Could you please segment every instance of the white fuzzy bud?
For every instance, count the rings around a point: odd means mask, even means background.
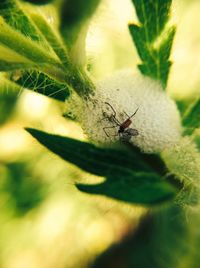
[[[145,152],[160,152],[167,148],[172,147],[180,139],[181,131],[180,116],[175,103],[166,94],[159,83],[138,73],[134,74],[131,70],[123,70],[117,72],[105,79],[96,83],[96,89],[95,94],[86,104],[76,98],[70,106],[71,111],[76,114],[78,120],[89,139],[96,143],[100,144],[111,143],[120,139],[118,133],[119,127],[116,123],[117,120],[120,124],[122,123],[138,109],[136,113],[131,119],[131,124],[126,129],[133,129],[136,131],[130,131],[129,142],[132,144],[137,146]],[[126,133],[120,133],[121,137],[124,138]]]

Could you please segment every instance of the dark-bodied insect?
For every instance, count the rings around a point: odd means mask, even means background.
[[[109,127],[104,127],[103,129],[107,137],[110,137],[106,131],[106,129],[109,129],[119,127],[119,128],[116,135],[111,135],[114,136],[119,136],[121,140],[128,141],[132,138],[131,137],[139,135],[138,131],[136,129],[130,128],[128,127],[130,126],[132,122],[131,118],[136,114],[139,108],[137,108],[135,112],[130,116],[125,113],[126,114],[128,118],[124,121],[121,123],[116,117],[116,112],[112,106],[112,105],[107,102],[104,103],[109,106],[112,109],[113,113],[110,117],[112,120],[116,125]]]

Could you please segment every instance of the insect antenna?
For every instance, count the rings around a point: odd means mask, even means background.
[[[139,108],[139,106],[134,113],[130,116],[129,117],[128,119],[132,118],[137,112]]]

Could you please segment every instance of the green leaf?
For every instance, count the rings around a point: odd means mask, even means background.
[[[38,42],[34,42],[29,38],[28,38],[18,31],[15,30],[5,22],[3,18],[0,17],[0,25],[1,29],[0,34],[0,44],[8,48],[12,51],[18,54],[18,58],[20,56],[25,58],[25,64],[28,60],[35,64],[38,70],[39,71],[44,73],[62,84],[65,83],[69,86],[73,88],[78,94],[84,97],[93,92],[94,86],[92,82],[83,69],[77,67],[70,63],[67,56],[67,52],[65,48],[59,35],[52,29],[46,24],[45,20],[40,20],[40,28],[38,31],[39,35],[44,36],[40,33],[46,34],[46,39],[52,47],[52,48],[60,58],[61,63],[55,54],[51,50],[47,49]],[[15,68],[13,64],[10,69],[11,70]],[[9,65],[7,68],[5,71],[9,70]],[[15,61],[14,57],[13,59],[14,63]],[[63,65],[65,65],[66,69]]]
[[[41,70],[57,80],[64,82],[63,81],[65,80],[64,76],[65,76],[60,65],[60,63],[52,52],[46,40],[29,16],[28,13],[23,11],[23,5],[18,2],[20,1],[10,0],[2,0],[0,4],[0,25],[1,29],[0,36],[0,43],[33,62],[34,62],[37,68]],[[14,69],[14,64],[12,64],[11,69]],[[15,62],[14,57],[13,60]],[[33,66],[29,66],[29,68]]]
[[[53,65],[55,64],[56,66],[59,65],[59,62],[51,56],[51,54],[44,50],[45,49],[37,44],[37,43],[30,40],[20,33],[14,30],[8,24],[7,25],[1,17],[0,19],[0,25],[1,29],[0,34],[0,43],[4,45],[14,51],[32,61],[39,65],[41,63],[51,64]]]
[[[200,127],[200,98],[198,98],[198,99],[194,101],[186,111],[183,117],[182,122],[185,128],[186,128],[185,133],[186,134],[192,134],[195,129]]]
[[[181,115],[181,117],[183,117],[187,109],[191,102],[191,100],[189,99],[175,99],[177,107]]]
[[[20,1],[10,0],[1,0],[0,3],[0,16],[2,16],[5,20],[13,29],[17,30],[23,34],[24,35],[31,38],[32,40],[37,41],[42,41],[42,39],[34,24],[30,19],[27,14],[25,14],[19,2]]]
[[[130,33],[135,44],[137,50],[142,62],[138,67],[142,74],[146,75],[156,80],[160,81],[164,88],[166,87],[168,77],[171,64],[169,60],[172,45],[175,32],[175,27],[171,27],[166,30],[166,24],[169,19],[169,13],[171,4],[171,0],[153,0],[155,1],[147,0],[132,0],[133,4],[134,4],[139,21],[139,25],[131,24],[129,26]]]
[[[133,4],[134,4],[139,21],[146,32],[146,37],[149,42],[149,43],[155,40],[163,30],[169,18],[169,14],[172,1],[173,0],[152,0],[154,1],[148,0],[132,0]]]
[[[38,43],[34,42],[23,35],[21,33],[14,30],[7,24],[4,21],[0,16],[0,25],[1,29],[0,34],[0,44],[1,44],[12,50],[22,56],[36,64],[38,68],[39,69],[59,81],[64,82],[66,78],[66,77],[65,73],[61,64],[54,55],[48,51],[45,50],[44,47],[40,46]]]
[[[32,71],[27,71],[21,72],[19,77],[15,78],[15,73],[11,76],[11,80],[12,78],[16,83],[24,88],[26,88],[32,90],[36,92],[55,99],[64,102],[70,95],[70,91],[69,87],[65,84],[64,83],[60,83],[41,72],[30,70]]]
[[[82,191],[94,194],[101,194],[127,202],[142,204],[156,204],[173,198],[176,192],[175,188],[157,174],[155,172],[151,165],[146,162],[142,161],[142,156],[136,151],[130,152],[126,150],[120,150],[108,148],[99,148],[92,144],[83,142],[69,138],[50,134],[34,129],[29,128],[26,130],[42,144],[55,153],[64,159],[76,165],[80,168],[95,175],[102,176],[107,178],[104,183],[96,185],[87,185],[77,184],[77,187]]]
[[[20,33],[14,30],[8,25],[0,17],[0,25],[1,29],[0,34],[0,43],[22,56],[30,61],[37,66],[37,69],[45,73],[49,76],[61,83],[67,83],[67,85],[71,87],[80,95],[84,97],[93,91],[94,87],[92,82],[85,72],[85,71],[70,64],[68,69],[64,68],[60,61],[58,60],[56,56],[52,55],[49,51],[45,51],[43,47],[27,38]]]
[[[47,41],[61,61],[66,68],[69,68],[69,61],[67,49],[61,37],[56,30],[52,28],[43,16],[34,14],[30,16],[31,17],[37,26],[41,33]]]
[[[28,69],[33,68],[37,68],[37,65],[31,62],[14,62],[2,60],[0,58],[0,72],[5,72],[17,70]]]
[[[114,149],[106,148],[100,148],[95,146],[95,145],[70,138],[46,133],[39,130],[29,128],[25,129],[40,142],[53,152],[57,154],[65,160],[70,162],[78,166],[86,171],[94,174],[100,176],[107,176],[114,175],[118,177],[125,173],[130,174],[130,169],[137,171],[143,170],[144,171],[153,172],[153,169],[145,163],[141,161],[136,161],[142,158],[137,159],[138,154],[130,153],[124,150],[124,151]]]
[[[98,194],[107,196],[123,201],[132,203],[141,204],[151,205],[161,203],[165,201],[169,200],[173,198],[176,192],[174,188],[168,183],[162,180],[161,180],[160,176],[154,173],[140,172],[132,172],[129,177],[127,174],[121,174],[121,177],[118,178],[114,176],[107,177],[107,180],[103,183],[95,185],[91,185],[77,184],[78,189],[87,193],[94,194]]]
[[[74,65],[70,58],[69,57],[67,49],[61,37],[57,31],[57,30],[49,26],[47,22],[44,17],[37,15],[31,15],[32,18],[35,23],[40,31],[44,36],[49,44],[52,48],[61,61],[63,65],[65,68],[65,82],[74,89],[77,93],[78,94],[85,97],[87,95],[93,92],[94,86],[92,82],[83,68]]]

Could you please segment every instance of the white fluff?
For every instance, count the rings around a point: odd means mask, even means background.
[[[111,118],[113,112],[108,105],[104,104],[107,102],[113,107],[116,112],[116,117],[120,122],[124,122],[127,118],[126,114],[130,115],[134,113],[137,108],[140,108],[132,119],[132,123],[129,127],[137,130],[140,135],[131,137],[130,142],[140,148],[145,152],[160,152],[175,145],[180,138],[181,134],[180,116],[174,101],[169,98],[164,91],[159,83],[138,73],[135,73],[131,70],[122,70],[116,72],[109,77],[96,83],[96,91],[94,96],[87,103],[83,103],[77,96],[70,107],[75,114],[83,129],[88,138],[94,142],[99,144],[111,143],[119,140],[119,136],[117,134],[119,127],[108,129],[107,130],[109,137],[107,137],[103,129],[105,126],[113,126],[115,125]]]

